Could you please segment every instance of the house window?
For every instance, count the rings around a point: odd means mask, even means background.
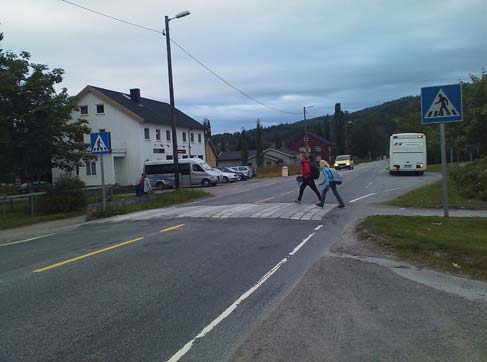
[[[144,128],[144,132],[145,140],[150,140],[150,132],[149,128]]]
[[[183,155],[182,158],[184,159],[188,159],[188,156],[187,155]]]
[[[191,143],[194,143],[194,133],[190,133],[190,139]]]
[[[186,142],[186,132],[182,132],[182,138],[183,142]]]
[[[153,149],[153,153],[165,153],[165,150],[162,148],[156,148],[158,149]]]
[[[106,129],[99,129],[99,132],[106,132]]]
[[[266,161],[266,166],[272,166],[272,163],[270,161]]]
[[[322,156],[318,155],[315,157],[316,161],[321,161],[321,157]]]
[[[299,152],[305,152],[305,148],[306,147],[303,146],[299,147]]]
[[[321,146],[315,146],[315,152],[321,152]]]
[[[198,133],[198,142],[201,143],[202,141],[202,137],[201,133]]]
[[[169,141],[171,140],[171,133],[168,129],[166,132],[166,140]]]
[[[88,162],[86,165],[86,175],[89,176],[96,175],[96,162]]]
[[[156,129],[156,140],[159,141],[161,140],[161,131],[160,129]]]
[[[199,158],[203,160],[203,155],[198,155],[198,159]]]
[[[104,114],[104,106],[103,104],[100,104],[96,105],[97,114]]]
[[[167,155],[166,158],[166,160],[173,160],[173,156],[171,155]]]
[[[88,115],[88,106],[86,105],[82,106],[80,106],[80,111],[81,115]]]

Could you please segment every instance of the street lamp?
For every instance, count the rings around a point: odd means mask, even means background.
[[[309,140],[307,127],[306,114],[306,110],[310,108],[314,107],[314,105],[309,105],[311,106],[303,106],[304,124],[304,129],[305,137],[304,135],[305,148],[305,152],[308,153],[309,145]]]
[[[170,115],[172,126],[172,136],[174,167],[175,185],[175,189],[179,189],[180,187],[178,156],[177,136],[176,125],[176,119],[174,97],[172,70],[171,51],[170,42],[169,21],[174,19],[178,19],[186,16],[190,14],[190,12],[186,10],[177,14],[175,17],[171,18],[165,15],[165,31],[167,51],[168,76],[169,84],[170,106]]]

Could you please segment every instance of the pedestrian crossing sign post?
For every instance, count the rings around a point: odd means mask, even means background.
[[[462,105],[462,97],[461,84],[453,84],[451,85],[447,85],[421,88],[421,104],[422,122],[423,124],[436,123],[445,123],[462,121],[463,112]]]
[[[446,159],[445,123],[457,122],[462,121],[463,116],[462,99],[462,93],[461,84],[453,84],[449,85],[429,87],[425,87],[421,89],[421,115],[423,124],[431,124],[440,123],[440,141],[442,168],[442,186],[444,217],[449,217],[448,202],[447,168]]]
[[[93,154],[100,154],[98,155],[106,154],[110,154],[111,152],[111,142],[110,132],[99,132],[95,133],[91,133],[90,136],[90,152]]]
[[[103,154],[111,154],[111,139],[110,132],[99,132],[95,133],[90,133],[90,150],[91,154],[99,155],[100,160],[101,176],[102,198],[102,210],[105,211],[106,209],[106,195],[105,184],[104,169],[104,165]]]

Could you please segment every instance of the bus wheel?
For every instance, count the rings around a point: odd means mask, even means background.
[[[160,181],[156,183],[156,189],[159,190],[164,190],[165,188],[165,184],[162,182]]]
[[[201,183],[203,187],[209,187],[210,185],[210,181],[207,179],[202,180],[202,183]]]
[[[393,176],[397,174],[393,171],[388,172],[391,173],[389,174]]]
[[[419,174],[421,176],[425,175],[424,174],[424,171],[420,171]]]

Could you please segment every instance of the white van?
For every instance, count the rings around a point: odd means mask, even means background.
[[[213,186],[222,181],[220,176],[204,161],[198,158],[193,158],[189,159],[182,159],[178,160],[178,165],[180,177],[180,183],[182,187],[189,187],[192,185]],[[160,185],[164,189],[164,180],[174,180],[174,160],[168,160],[166,161],[146,161],[144,164],[144,171],[151,182],[158,189]]]
[[[421,133],[404,133],[400,134],[393,134],[390,138],[390,164],[389,168],[391,176],[403,173],[414,173],[423,175],[427,167],[427,162],[426,139],[425,135]]]

